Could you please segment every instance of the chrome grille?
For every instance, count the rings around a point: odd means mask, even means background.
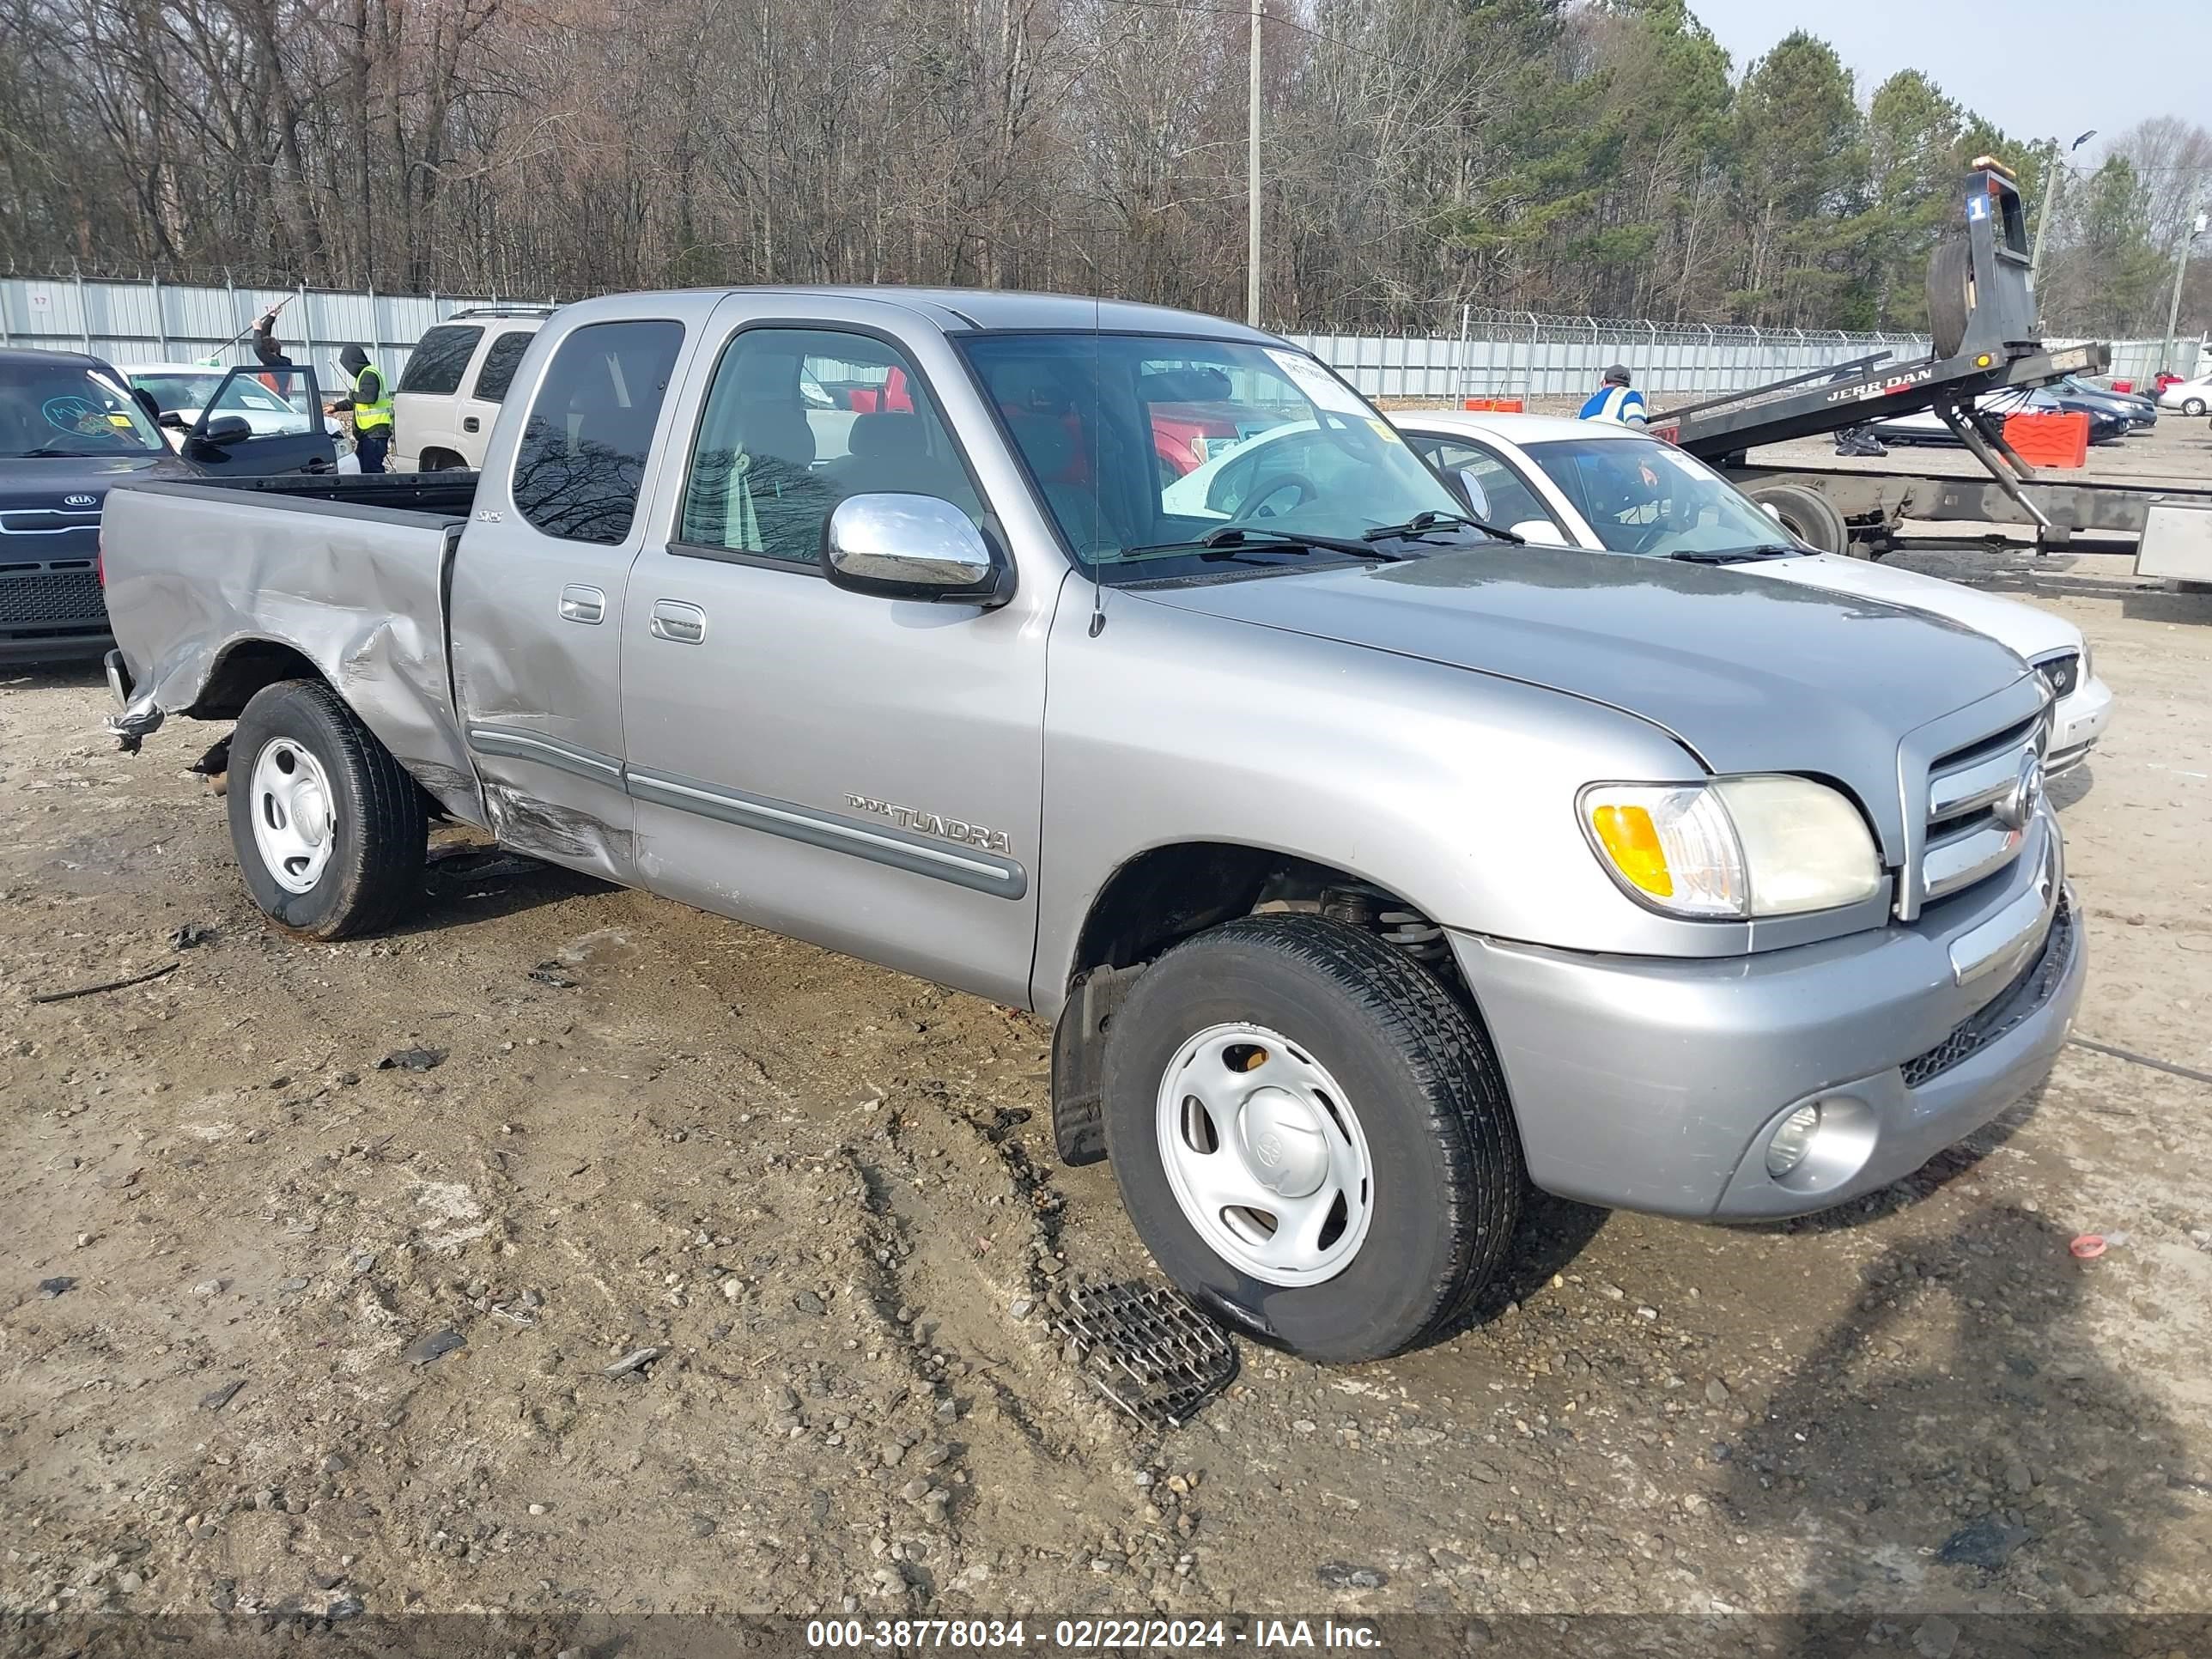
[[[1962,891],[2010,866],[2024,844],[2027,817],[2021,798],[2022,775],[2031,759],[2039,761],[2047,741],[2047,721],[2039,714],[1974,744],[1942,756],[1929,767],[1923,806],[1926,827],[1917,874],[1920,902],[1931,902]]]
[[[2081,657],[2077,653],[2068,652],[2038,659],[2033,665],[2050,687],[2054,699],[2064,699],[2077,689],[2081,681]]]

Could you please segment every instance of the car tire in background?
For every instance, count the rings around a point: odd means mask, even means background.
[[[1807,486],[1784,483],[1755,486],[1746,492],[1761,508],[1771,508],[1784,529],[1808,546],[1825,553],[1848,554],[1851,550],[1849,528],[1840,511],[1821,493]]]
[[[423,796],[414,780],[328,686],[312,679],[270,684],[254,695],[240,717],[231,743],[227,797],[233,841],[246,883],[257,904],[279,927],[300,938],[328,941],[376,930],[390,922],[421,895],[428,827]]]
[[[2209,406],[2205,399],[2193,397],[2185,400],[2181,405],[2183,415],[2192,417],[2199,417],[2207,414]]]
[[[1526,1170],[1501,1072],[1485,1032],[1426,968],[1368,932],[1316,915],[1247,916],[1199,934],[1170,950],[1141,975],[1107,1030],[1103,1105],[1107,1151],[1133,1224],[1163,1269],[1187,1295],[1237,1330],[1322,1364],[1382,1358],[1437,1334],[1461,1317],[1503,1261],[1519,1211]]]

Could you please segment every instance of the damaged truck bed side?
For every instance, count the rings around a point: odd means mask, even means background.
[[[243,879],[272,920],[309,939],[374,929],[420,898],[428,817],[481,824],[509,848],[1023,1008],[1054,1021],[1053,1127],[1070,1161],[1109,1158],[1139,1234],[1182,1290],[1237,1328],[1325,1361],[1377,1358],[1450,1326],[1500,1265],[1525,1182],[1582,1200],[1693,1217],[1759,1218],[1820,1210],[1893,1181],[2011,1104],[2046,1072],[2080,998],[2086,953],[2041,774],[2050,723],[2045,682],[1990,639],[1926,615],[1691,563],[1608,559],[1492,539],[1368,404],[1310,356],[1259,331],[1180,312],[1018,294],[763,289],[612,296],[563,308],[527,349],[481,474],[118,486],[102,521],[119,734],[146,738],[170,715],[234,721],[227,806]],[[1158,416],[1198,396],[1232,414],[1236,432],[1201,500],[1161,474]]]

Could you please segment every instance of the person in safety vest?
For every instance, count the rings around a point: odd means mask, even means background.
[[[381,372],[371,364],[367,353],[358,343],[346,345],[340,353],[339,363],[352,381],[351,399],[339,400],[332,407],[352,410],[360,470],[365,474],[385,472],[385,459],[393,433],[393,408],[391,392]]]
[[[1630,370],[1623,365],[1615,365],[1606,369],[1601,387],[1587,400],[1579,411],[1579,418],[1639,427],[1648,424],[1648,410],[1642,392],[1632,389]]]

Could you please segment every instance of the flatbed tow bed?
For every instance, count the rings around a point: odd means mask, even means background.
[[[1899,365],[1882,354],[1654,415],[1651,431],[1724,471],[1804,540],[1831,552],[1859,551],[1876,557],[1898,544],[1904,521],[2017,525],[2032,528],[2039,551],[2070,546],[2077,535],[2132,537],[2139,574],[2212,580],[2212,483],[2038,471],[2006,443],[2000,428],[1974,417],[1975,400],[1995,391],[2035,387],[2108,368],[2111,348],[2100,343],[2047,349],[2037,337],[2024,210],[2010,173],[1989,158],[1979,158],[1968,175],[1964,231],[1939,246],[1930,262],[1929,295],[1935,354]],[[1924,410],[1934,410],[1984,470],[1980,477],[1902,465],[1753,464],[1752,451]]]

